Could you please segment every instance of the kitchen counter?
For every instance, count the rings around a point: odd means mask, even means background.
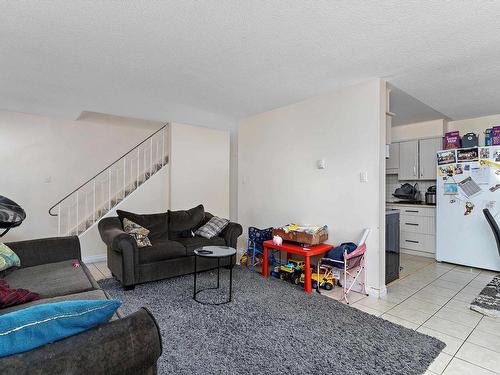
[[[402,206],[406,206],[425,207],[434,208],[437,206],[435,205],[430,205],[423,203],[408,203],[396,202],[386,201],[386,205]]]
[[[401,213],[400,212],[400,210],[396,209],[386,209],[386,215],[397,214]]]

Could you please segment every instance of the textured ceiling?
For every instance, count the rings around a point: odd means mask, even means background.
[[[453,119],[500,113],[500,2],[488,1],[307,1],[301,0],[135,1],[0,1],[0,108],[18,111],[75,117],[83,109],[153,119],[170,119],[188,111],[214,120],[244,117],[375,77],[384,77],[414,97]]]

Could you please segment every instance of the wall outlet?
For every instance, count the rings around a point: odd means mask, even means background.
[[[360,171],[360,182],[364,183],[368,182],[368,176],[366,171],[362,171],[361,173]]]

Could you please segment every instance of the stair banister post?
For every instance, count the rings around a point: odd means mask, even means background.
[[[144,177],[144,181],[146,181],[146,173],[147,169],[146,158],[146,147],[144,147],[143,156],[143,167]]]
[[[153,137],[151,137],[150,140],[150,169],[150,178],[153,172],[153,153],[152,155],[153,149]]]
[[[157,167],[159,156],[159,144],[160,143],[156,142],[156,156],[155,167]],[[160,160],[161,162],[161,159]]]
[[[115,197],[116,201],[118,200],[119,192],[119,177],[118,162],[116,165],[116,191],[113,192],[113,194]],[[117,204],[115,201],[115,205]]]
[[[93,182],[93,201],[92,220],[94,224],[95,222],[96,204],[96,179],[94,179]]]
[[[140,147],[137,147],[137,174],[136,187],[135,185],[134,190],[139,186],[140,174]]]
[[[58,204],[58,237],[62,236],[61,235],[61,204]]]
[[[111,209],[111,168],[108,168],[108,211],[112,210]]]
[[[132,183],[133,180],[133,159],[131,156],[130,165],[130,179]],[[130,193],[132,191],[131,189]]]
[[[85,202],[84,219],[84,226],[85,230],[87,229],[88,215],[88,192],[89,191],[85,192]]]
[[[165,154],[165,126],[162,130],[162,148],[161,163],[162,168],[164,164]]]
[[[78,236],[79,232],[78,234],[79,229],[79,191],[77,191],[76,194],[76,232]]]
[[[127,157],[126,155],[123,159],[123,192],[123,198],[125,198],[126,194],[126,161]]]

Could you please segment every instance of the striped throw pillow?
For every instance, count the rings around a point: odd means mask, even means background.
[[[197,230],[195,234],[205,238],[210,239],[216,236],[229,224],[229,220],[221,218],[214,216],[204,225]]]

